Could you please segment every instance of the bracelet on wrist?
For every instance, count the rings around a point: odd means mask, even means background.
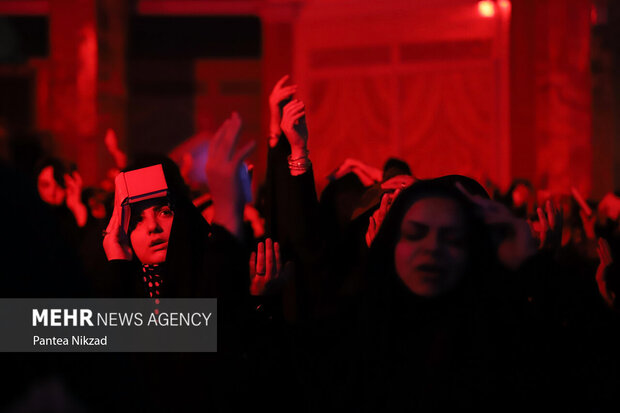
[[[305,172],[310,169],[312,165],[310,159],[309,161],[307,150],[304,155],[294,158],[290,154],[288,157],[288,164],[290,172]]]

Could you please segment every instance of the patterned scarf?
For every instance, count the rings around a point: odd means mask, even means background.
[[[145,285],[147,292],[150,298],[155,298],[155,304],[157,305],[160,303],[161,289],[163,283],[162,268],[159,264],[155,264],[151,265],[145,263],[142,268],[143,274],[143,281]],[[160,312],[156,307],[154,311],[156,315]]]

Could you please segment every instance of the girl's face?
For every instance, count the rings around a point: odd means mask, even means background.
[[[415,294],[426,297],[434,297],[447,292],[455,288],[464,275],[468,264],[467,239],[467,231],[464,214],[457,202],[448,198],[430,197],[419,200],[412,205],[405,215],[400,228],[401,234],[396,246],[394,255],[396,272],[407,287]]]
[[[165,261],[168,247],[168,243],[174,218],[174,214],[169,205],[154,205],[145,208],[138,212],[137,221],[135,228],[130,235],[131,244],[136,255],[142,264],[160,264]]]

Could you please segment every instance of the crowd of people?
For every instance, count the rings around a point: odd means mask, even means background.
[[[7,156],[0,166],[5,196],[2,207],[8,227],[2,252],[4,297],[119,297],[152,299],[213,297],[218,299],[218,353],[26,354],[3,356],[11,391],[2,406],[9,411],[236,411],[246,408],[294,411],[445,411],[450,408],[485,410],[564,409],[598,412],[617,405],[620,332],[619,307],[620,194],[610,193],[598,202],[583,199],[575,188],[569,195],[536,190],[527,180],[515,180],[507,193],[460,174],[418,180],[414,167],[397,158],[388,159],[381,170],[350,158],[337,168],[319,197],[315,189],[304,103],[296,97],[297,88],[286,75],[274,87],[269,99],[270,125],[266,179],[255,202],[247,201],[249,171],[244,162],[255,145],[238,146],[242,118],[234,112],[212,137],[205,171],[209,189],[188,187],[182,168],[163,155],[122,153],[111,130],[104,139],[117,167],[99,187],[84,188],[76,166],[56,158],[40,158],[30,176]],[[167,188],[162,194],[128,203],[120,194],[119,172],[139,174],[151,166],[161,166]]]

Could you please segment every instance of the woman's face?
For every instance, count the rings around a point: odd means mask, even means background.
[[[54,179],[54,170],[52,166],[48,166],[43,168],[39,174],[37,180],[38,191],[40,196],[43,201],[51,205],[57,206],[62,204],[64,201],[66,193],[65,189]]]
[[[464,276],[468,262],[467,241],[467,231],[464,214],[456,201],[448,198],[430,197],[415,202],[406,213],[401,224],[401,235],[395,249],[395,266],[397,274],[409,289],[415,294],[426,297],[435,297],[453,289]]]
[[[168,243],[174,217],[174,213],[168,205],[156,205],[148,206],[139,213],[135,229],[131,232],[130,237],[131,244],[136,255],[142,264],[159,264],[165,262],[168,247]]]

